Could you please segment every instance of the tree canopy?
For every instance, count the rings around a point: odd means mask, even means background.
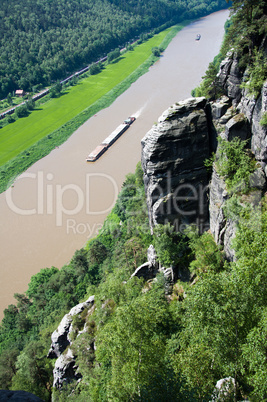
[[[65,2],[58,0],[53,1],[39,0],[12,1],[2,0],[0,6],[0,98],[6,97],[10,93],[19,88],[28,91],[32,91],[34,86],[43,86],[64,78],[73,72],[99,59],[117,47],[122,47],[142,34],[148,32],[165,24],[170,25],[185,19],[198,17],[226,6],[225,0],[216,0],[211,3],[207,0],[192,0],[188,1],[176,0],[170,2],[166,0],[149,0],[145,2],[134,0],[127,2],[120,0],[69,0]]]

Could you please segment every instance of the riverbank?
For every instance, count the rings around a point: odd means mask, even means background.
[[[63,144],[41,159],[17,179],[14,186],[0,196],[1,219],[0,224],[1,284],[0,307],[1,311],[14,301],[13,294],[25,291],[32,275],[38,273],[42,268],[54,266],[59,268],[70,261],[75,251],[85,245],[89,238],[94,237],[102,226],[106,217],[111,210],[127,174],[134,171],[140,158],[141,148],[140,142],[165,109],[177,101],[190,97],[191,89],[199,85],[210,61],[218,54],[224,33],[224,24],[229,15],[229,11],[225,10],[205,17],[188,25],[177,34],[159,60],[126,91],[115,100],[110,107],[104,109],[88,120]],[[124,118],[133,114],[138,116],[137,120],[127,132],[94,164],[87,164],[85,159],[89,152],[93,149],[117,127]],[[196,34],[201,32],[201,41],[195,41]]]
[[[147,72],[149,68],[158,58],[151,53],[151,49],[156,46],[165,49],[174,37],[189,21],[183,23],[163,31],[150,39],[124,54],[117,63],[109,64],[99,74],[85,78],[75,86],[65,91],[59,99],[52,99],[39,110],[35,110],[31,115],[5,127],[1,131],[0,144],[1,148],[0,159],[0,192],[4,191],[11,186],[16,177],[37,161],[47,155],[55,148],[63,143],[86,121],[96,113],[112,104],[116,98],[131,86],[139,77]]]

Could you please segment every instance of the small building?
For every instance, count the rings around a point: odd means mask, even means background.
[[[24,90],[18,89],[17,91],[16,89],[15,95],[18,96],[23,97],[25,94]]]

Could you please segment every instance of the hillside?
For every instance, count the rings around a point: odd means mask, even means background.
[[[196,92],[207,95],[177,102],[162,114],[142,141],[142,167],[139,163],[134,174],[127,176],[115,206],[97,237],[76,253],[69,264],[60,269],[44,269],[32,278],[26,294],[16,296],[18,303],[6,309],[0,332],[0,387],[4,389],[23,390],[34,393],[44,400],[62,401],[66,399],[76,401],[264,401],[267,397],[267,365],[266,360],[267,340],[267,253],[266,249],[267,231],[267,84],[266,57],[267,12],[265,2],[237,1],[233,2],[234,15],[222,50],[218,76],[215,71],[216,61],[210,65],[203,82]]]
[[[118,0],[69,0],[68,2],[39,0],[12,1],[2,0],[0,7],[0,100],[19,88],[26,91],[35,92],[37,88],[50,84],[91,63],[118,46],[122,47],[142,34],[149,32],[164,25],[169,26],[185,19],[196,18],[227,6],[224,0],[218,0],[211,2],[207,0],[175,0],[171,2],[164,0],[151,0],[144,2],[136,0],[129,2]]]

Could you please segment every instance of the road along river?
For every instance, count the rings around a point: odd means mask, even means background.
[[[54,266],[59,268],[69,261],[75,250],[81,248],[91,236],[95,235],[100,228],[105,218],[112,208],[127,173],[134,171],[137,163],[140,159],[141,148],[140,141],[165,109],[175,102],[190,97],[191,90],[199,84],[210,62],[219,51],[224,33],[224,24],[229,15],[229,10],[222,10],[192,23],[180,31],[170,44],[159,61],[150,68],[149,72],[140,78],[108,108],[103,110],[83,124],[64,144],[36,163],[17,179],[13,187],[0,195],[1,220],[0,225],[0,251],[1,259],[0,276],[1,280],[0,305],[0,320],[3,316],[2,310],[15,301],[12,294],[26,291],[30,278],[42,268]],[[138,119],[96,163],[86,163],[86,156],[99,144],[126,118],[133,115]],[[195,40],[197,34],[201,34],[201,40]]]

